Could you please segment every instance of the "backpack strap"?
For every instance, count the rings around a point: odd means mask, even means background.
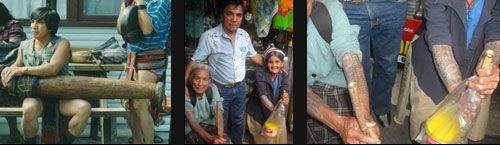
[[[331,36],[332,34],[332,21],[329,13],[326,7],[323,3],[315,1],[313,4],[312,10],[310,16],[310,17],[316,28],[320,34],[323,39],[328,43],[330,43],[332,40]]]
[[[208,102],[211,103],[212,103],[213,94],[212,87],[209,86],[205,92],[205,94],[207,97]]]

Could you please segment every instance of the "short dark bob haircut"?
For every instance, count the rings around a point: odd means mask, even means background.
[[[57,33],[60,22],[60,17],[58,13],[54,10],[48,7],[42,7],[37,9],[31,13],[31,20],[42,21],[44,21],[49,31],[50,30],[51,30],[50,35],[53,36]]]

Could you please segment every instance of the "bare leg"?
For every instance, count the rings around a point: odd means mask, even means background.
[[[91,107],[90,103],[84,100],[80,99],[72,99],[70,100],[60,100],[60,111],[62,115],[67,116],[73,116],[69,122],[68,129],[68,130],[72,135],[76,136],[80,135],[83,131],[87,123],[91,111]]]
[[[142,131],[144,138],[145,143],[148,144],[152,144],[154,139],[154,123],[151,115],[150,114],[148,109],[150,101],[149,99],[135,99],[133,105],[133,110],[136,114],[140,123],[140,127]],[[138,81],[145,82],[155,82],[158,80],[157,79],[156,75],[151,72],[142,70],[138,71]]]
[[[133,108],[130,108],[130,115],[127,120],[127,122],[129,125],[131,129],[133,136],[133,143],[136,144],[144,144],[144,139],[140,124],[138,117],[135,112]]]
[[[24,136],[27,138],[31,138],[35,136],[37,134],[38,130],[38,122],[37,118],[42,114],[43,108],[43,104],[41,100],[39,99],[32,98],[28,97],[30,98],[25,98],[23,101],[22,107],[23,115],[21,125],[23,129]]]

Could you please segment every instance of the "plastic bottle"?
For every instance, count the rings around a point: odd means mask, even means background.
[[[476,121],[480,111],[480,105],[477,104],[479,96],[478,92],[472,88],[467,88],[467,84],[477,76],[472,76],[461,83],[449,94],[437,108],[430,118],[429,118],[423,123],[421,131],[415,140],[421,143],[433,144],[454,143],[466,143],[466,137]],[[491,65],[494,53],[492,50],[487,50],[481,68],[485,68]],[[465,111],[473,108],[477,108],[473,111]]]
[[[286,119],[285,114],[285,108],[283,104],[284,103],[279,103],[275,108],[274,110],[264,124],[264,129],[263,127],[262,135],[274,137],[278,135],[278,132],[283,131],[280,127],[284,124],[286,123],[285,120]]]
[[[465,143],[466,139],[466,136],[473,126],[475,122],[480,111],[480,106],[475,104],[476,100],[475,100],[478,94],[476,90],[469,88],[463,93],[465,89],[467,83],[463,82],[456,90],[447,97],[433,114],[422,125],[421,131],[417,137],[416,140],[421,143],[431,144],[460,143]],[[474,113],[465,113],[464,110],[471,106],[472,104],[477,108]],[[469,77],[468,81],[472,80],[475,76],[474,76],[470,78]]]

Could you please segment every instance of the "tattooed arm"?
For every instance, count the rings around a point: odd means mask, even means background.
[[[194,131],[200,135],[205,141],[209,143],[213,143],[215,137],[210,135],[208,132],[203,129],[195,119],[194,117],[194,113],[191,111],[185,113],[186,118],[188,121],[190,125],[193,130]]]
[[[360,72],[364,72],[363,69],[362,65],[357,54],[347,53],[343,56],[342,60],[343,68],[345,76],[346,76],[347,84],[351,83],[355,83],[356,84],[355,89],[356,89],[358,93],[359,103],[368,127],[368,131],[370,132],[371,137],[372,137],[378,140],[380,136],[380,131],[378,127],[372,120],[370,114],[370,109],[368,89],[365,78],[364,73],[358,73]],[[359,124],[356,119],[352,118],[355,120],[357,126]],[[358,131],[360,130],[355,130]]]
[[[448,92],[450,92],[456,88],[456,87],[463,79],[457,63],[455,60],[451,46],[444,44],[439,44],[437,45],[432,45],[431,48],[432,53],[434,62],[439,75],[441,79],[444,83],[446,88],[447,88]]]
[[[273,111],[274,107],[273,103],[269,100],[267,96],[264,95],[260,96],[260,98],[261,102],[268,111],[271,112]]]
[[[364,72],[363,68],[358,56],[356,54],[346,53],[342,59],[343,69],[347,80],[347,84],[353,82],[356,84],[356,88],[358,93],[360,103],[363,111],[364,117],[365,118],[367,122],[372,122],[370,114],[369,99],[368,89],[366,84],[366,80],[364,74],[364,73],[358,73],[360,72]]]
[[[339,121],[342,116],[324,103],[322,99],[316,94],[312,92],[312,91],[308,86],[307,89],[307,112],[309,116],[318,120],[334,130],[338,132],[340,131],[339,127],[340,122]]]
[[[345,72],[348,82],[355,82],[359,84],[357,89],[359,90],[360,94],[360,102],[363,106],[364,113],[367,120],[367,125],[372,136],[363,135],[360,129],[357,121],[354,117],[350,117],[342,116],[324,103],[323,100],[308,87],[307,90],[307,111],[310,116],[318,120],[334,130],[340,135],[344,143],[380,143],[379,136],[379,129],[377,125],[371,121],[369,113],[369,102],[366,84],[363,73],[355,73],[358,72],[363,72],[361,64],[357,55],[348,53],[344,56],[342,60],[344,72]]]

